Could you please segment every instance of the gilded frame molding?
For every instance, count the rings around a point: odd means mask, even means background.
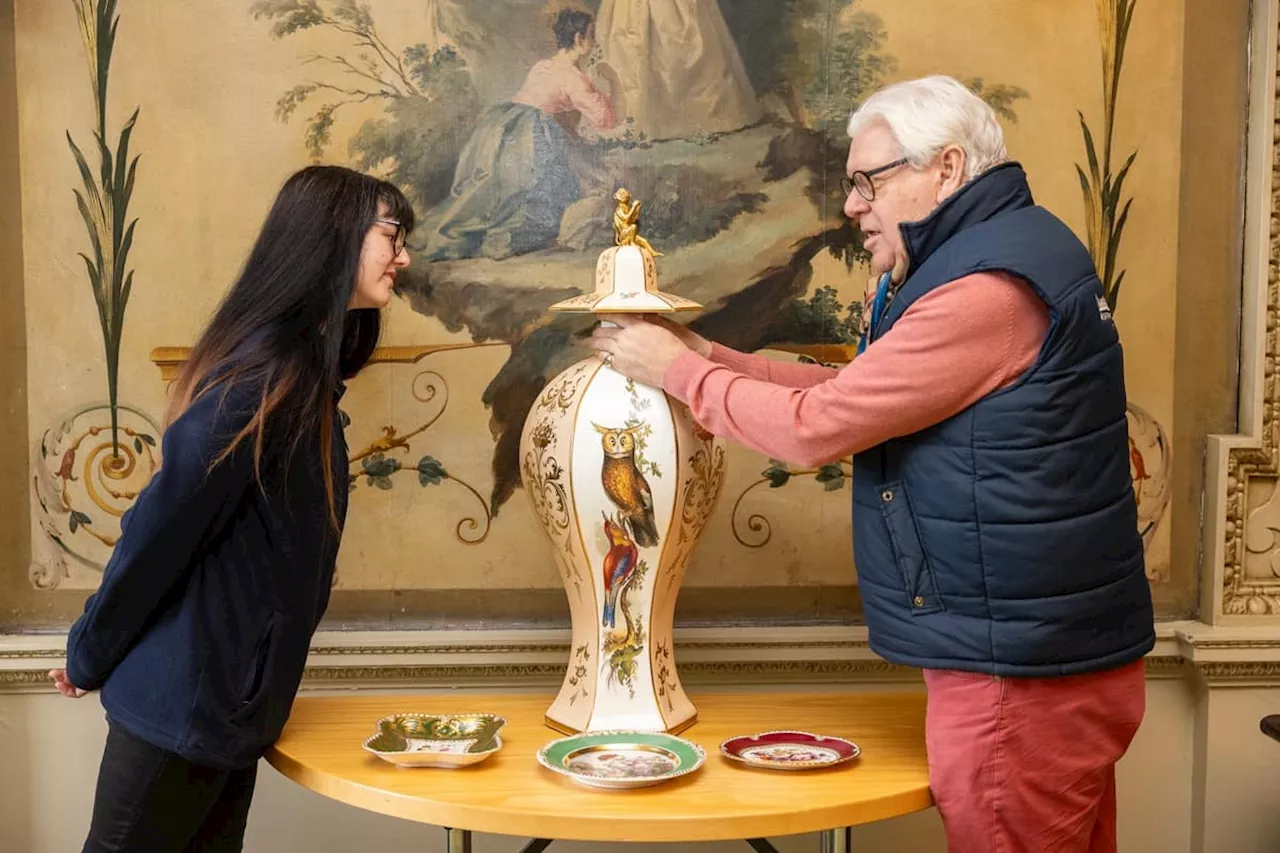
[[[1209,624],[1280,624],[1280,563],[1273,563],[1273,578],[1260,577],[1249,572],[1249,560],[1270,562],[1280,555],[1280,532],[1271,520],[1280,516],[1280,375],[1275,371],[1280,352],[1280,221],[1277,212],[1280,170],[1276,141],[1280,133],[1280,116],[1276,108],[1280,2],[1254,2],[1251,30],[1244,243],[1240,341],[1238,434],[1207,436],[1206,454],[1202,584],[1200,618]]]

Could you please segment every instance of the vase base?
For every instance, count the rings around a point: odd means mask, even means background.
[[[565,735],[574,735],[583,733],[590,730],[578,729],[564,724],[554,719],[549,715],[544,715],[544,724],[553,730]],[[698,719],[696,710],[690,717],[669,728],[652,729],[656,731],[662,731],[668,734],[677,735],[687,730],[697,723]]]

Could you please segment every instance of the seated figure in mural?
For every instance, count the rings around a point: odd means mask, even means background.
[[[599,39],[603,61],[617,74],[618,84],[614,86],[615,107],[620,117],[631,120],[629,129],[652,140],[683,138],[694,135],[737,130],[757,122],[763,115],[738,50],[716,0],[603,0],[599,12]]]
[[[1154,616],[1128,463],[1125,378],[1119,338],[1088,251],[1066,225],[1033,201],[1023,168],[1007,158],[1001,129],[990,107],[952,78],[934,77],[894,84],[869,97],[850,118],[845,211],[864,234],[876,280],[862,351],[843,369],[779,362],[733,351],[666,320],[620,316],[593,334],[592,345],[615,369],[686,402],[702,427],[773,457],[812,467],[853,455],[853,547],[871,648],[892,663],[923,668],[928,697],[926,730],[931,784],[952,853],[993,850],[1112,851],[1116,849],[1115,763],[1127,750],[1145,712],[1144,656],[1154,645]]]
[[[565,8],[558,13],[553,24],[558,52],[532,66],[519,92],[509,101],[493,105],[484,112],[461,153],[449,196],[431,217],[429,247],[423,258],[428,261],[474,257],[500,259],[555,246],[564,212],[580,195],[579,183],[569,164],[570,136],[565,127],[571,115],[597,129],[613,128],[616,120],[610,96],[596,88],[580,66],[595,47],[594,21],[587,12]],[[613,75],[606,66],[598,69],[607,80]]]
[[[282,187],[243,269],[174,381],[162,442],[163,464],[122,519],[122,533],[96,590],[68,634],[66,668],[49,672],[61,694],[75,698],[99,689],[109,725],[85,852],[241,850],[259,759],[282,732],[300,682],[313,633],[326,609],[346,515],[349,477],[343,415],[338,408],[346,379],[360,371],[374,350],[397,271],[409,262],[403,243],[415,217],[403,194],[392,185],[342,167],[314,167],[297,172]]]

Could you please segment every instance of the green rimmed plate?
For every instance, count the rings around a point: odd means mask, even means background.
[[[599,731],[579,734],[553,741],[538,751],[537,758],[541,765],[586,786],[611,789],[637,788],[662,783],[696,771],[705,761],[705,751],[698,745],[678,737],[659,732],[623,731]]]

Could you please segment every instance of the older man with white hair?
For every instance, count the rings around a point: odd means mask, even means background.
[[[1001,129],[988,105],[951,77],[930,77],[891,85],[868,98],[850,118],[845,212],[860,227],[878,279],[859,356],[841,370],[785,363],[731,351],[664,320],[620,318],[616,329],[597,329],[592,345],[614,368],[686,402],[703,427],[777,458],[814,466],[852,453],[854,552],[871,647],[887,661],[922,668],[928,693],[927,736],[931,783],[953,853],[980,851],[1115,851],[1115,764],[1128,748],[1146,710],[1143,657],[1154,645],[1154,620],[1128,465],[1125,383],[1120,342],[1089,254],[1065,224],[1034,203],[1023,168],[1007,159]]]

